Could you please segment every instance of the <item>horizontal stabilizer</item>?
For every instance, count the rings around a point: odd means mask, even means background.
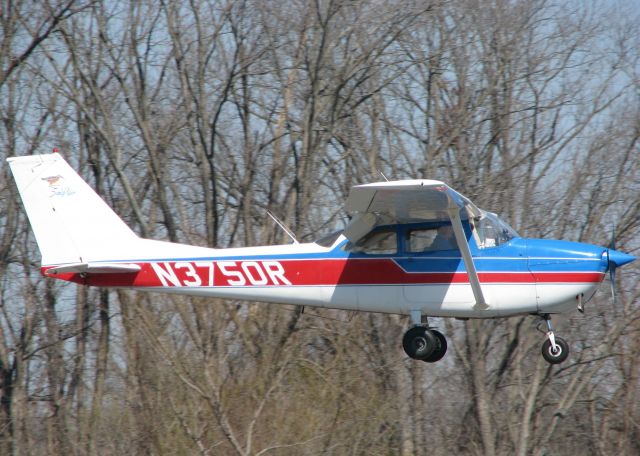
[[[135,273],[141,270],[140,265],[129,263],[74,263],[65,265],[53,267],[46,270],[47,275],[70,273],[96,273],[100,274],[121,273]]]

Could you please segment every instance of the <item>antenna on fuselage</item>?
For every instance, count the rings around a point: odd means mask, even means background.
[[[389,182],[389,179],[381,172],[383,171],[378,170],[378,172],[386,182]]]
[[[299,242],[296,238],[292,231],[281,221],[269,210],[265,211],[269,217],[270,216],[279,227],[292,239],[294,244],[299,244]]]

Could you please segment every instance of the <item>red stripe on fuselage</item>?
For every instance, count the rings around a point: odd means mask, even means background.
[[[333,259],[311,260],[221,260],[199,261],[157,262],[155,270],[151,263],[139,263],[141,270],[134,273],[90,273],[85,275],[68,273],[50,276],[60,279],[95,286],[143,287],[236,286],[289,286],[288,282],[294,286],[380,285],[459,284],[469,283],[468,276],[465,272],[406,272],[392,259]],[[512,284],[551,283],[600,283],[604,277],[604,273],[592,272],[478,272],[480,283],[508,283]],[[213,262],[213,277],[206,265]],[[160,268],[165,272],[162,279],[157,272]],[[44,276],[47,268],[41,268]]]

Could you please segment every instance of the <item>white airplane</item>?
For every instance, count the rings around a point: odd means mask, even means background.
[[[530,314],[541,317],[549,328],[541,352],[549,363],[562,363],[570,352],[566,342],[554,334],[550,315],[581,307],[591,298],[608,271],[613,280],[615,269],[635,260],[633,256],[608,248],[579,243],[552,240],[524,239],[496,215],[477,208],[471,201],[445,184],[435,180],[405,180],[353,186],[345,207],[352,217],[344,229],[311,243],[239,248],[215,249],[139,238],[58,153],[8,158],[42,257],[41,273],[47,277],[93,286],[112,287],[351,310],[410,315],[412,326],[403,337],[403,348],[409,357],[428,362],[439,361],[447,351],[446,337],[428,325],[427,317],[492,318]]]

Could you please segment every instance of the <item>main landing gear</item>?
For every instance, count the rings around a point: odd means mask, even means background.
[[[437,330],[429,328],[425,317],[424,323],[419,312],[412,312],[411,316],[414,326],[407,331],[403,338],[403,347],[406,353],[410,358],[420,360],[431,363],[438,361],[443,358],[447,350],[447,342],[445,336]]]
[[[404,335],[403,340],[403,349],[410,358],[420,360],[431,363],[441,360],[447,352],[447,342],[445,336],[437,330],[429,328],[426,317],[422,317],[419,312],[412,312],[411,316],[414,326],[409,329]],[[546,339],[542,345],[541,351],[544,359],[551,364],[559,364],[565,361],[569,354],[569,347],[566,341],[562,338],[555,335],[549,313],[540,315],[546,324],[547,328],[546,335]]]
[[[569,347],[566,341],[560,337],[555,336],[551,321],[550,314],[544,314],[540,316],[545,322],[548,329],[546,333],[547,338],[542,345],[542,355],[546,361],[552,364],[559,364],[566,360],[569,354]]]

